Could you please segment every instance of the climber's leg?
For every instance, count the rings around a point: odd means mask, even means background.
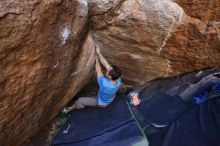
[[[73,108],[80,109],[81,109],[87,106],[98,106],[97,101],[97,97],[81,97],[76,101],[75,101],[74,105],[76,106]]]
[[[64,108],[63,111],[65,113],[67,113],[75,109],[81,109],[87,106],[98,106],[97,101],[97,97],[81,97],[77,100],[76,100],[72,106]]]

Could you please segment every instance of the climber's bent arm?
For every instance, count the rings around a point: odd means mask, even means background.
[[[100,61],[103,65],[104,67],[105,65],[106,70],[112,69],[111,68],[111,66],[110,65],[101,53],[99,48],[97,47],[96,46],[96,51],[99,57]]]
[[[97,75],[97,78],[103,75],[102,70],[101,72],[101,67],[98,59],[96,59],[96,63],[95,67]]]

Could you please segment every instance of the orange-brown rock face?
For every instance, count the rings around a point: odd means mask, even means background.
[[[94,62],[94,47],[91,35],[88,35],[88,10],[87,3],[83,1],[38,0],[28,1],[19,0],[15,1],[1,1],[0,5],[0,92],[0,146],[18,145],[38,131],[50,121],[59,111],[89,80]]]
[[[36,133],[54,117],[59,111],[89,80],[93,68],[95,55],[94,50],[94,42],[100,47],[103,54],[111,63],[121,67],[123,74],[123,82],[130,86],[142,85],[148,81],[156,78],[172,76],[201,69],[220,65],[220,4],[219,0],[195,0],[191,1],[179,0],[81,0],[33,0],[29,1],[21,0],[4,0],[0,2],[0,98],[0,145],[18,145],[31,136]]]
[[[220,38],[219,33],[220,23],[219,16],[216,16],[219,9],[219,3],[212,4],[206,12],[210,11],[210,18],[204,11],[204,14],[210,22],[207,27],[208,22],[202,19],[198,19],[196,13],[198,13],[200,17],[202,16],[200,7],[203,7],[204,2],[200,0],[197,1],[191,5],[187,5],[187,2],[183,2],[180,0],[176,3],[169,0],[112,0],[108,2],[102,2],[93,0],[91,4],[90,3],[91,8],[90,12],[93,14],[92,21],[93,23],[92,28],[94,31],[95,41],[100,47],[104,55],[109,59],[111,63],[121,67],[124,73],[123,76],[126,84],[133,85],[142,85],[147,81],[155,78],[172,76],[205,68],[220,65],[220,48],[219,50]],[[98,11],[102,7],[102,11]],[[193,12],[190,11],[191,7]]]
[[[209,67],[218,66],[220,63],[220,0],[209,0],[205,1],[199,0],[192,1],[176,0],[177,3],[183,8],[187,15],[183,18],[182,22],[168,40],[162,52],[163,56],[171,60],[172,60],[171,66],[173,71],[177,73],[182,73]]]
[[[184,0],[173,0],[177,3],[182,7],[184,8],[185,13],[191,17],[201,20],[206,21],[219,21],[220,19],[220,1],[218,0]]]

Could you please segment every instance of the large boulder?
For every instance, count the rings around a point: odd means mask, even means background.
[[[194,5],[187,5],[187,2],[181,2],[184,0],[176,0],[178,3],[168,0],[111,0],[107,1],[97,0],[91,0],[90,5],[90,10],[92,17],[92,27],[95,37],[95,41],[99,46],[104,55],[113,64],[117,65],[122,69],[124,82],[129,85],[142,85],[148,81],[157,78],[173,76],[193,71],[216,66],[220,64],[220,48],[219,50],[220,40],[219,31],[220,25],[220,21],[218,12],[219,8],[219,3],[215,2],[217,4],[210,4],[208,9],[212,12],[212,16],[205,15],[210,22],[205,21],[196,17],[196,12],[200,15],[201,10],[200,8],[205,3],[201,0],[197,0],[197,3],[191,3]],[[190,12],[191,7],[193,8],[194,12]]]
[[[21,0],[11,1],[8,0],[4,1],[0,1],[0,88],[0,146],[20,145],[25,140],[35,134],[53,118],[59,111],[89,80],[94,63],[94,46],[91,35],[88,34],[89,28],[88,6],[86,1],[78,0],[71,1],[53,0],[37,0],[25,1]]]
[[[175,76],[184,73],[220,65],[220,17],[219,13],[220,5],[219,0],[208,0],[205,2],[201,0],[190,1],[178,0],[74,0],[33,0],[29,1],[19,0],[2,0],[0,4],[0,86],[1,91],[0,94],[0,145],[20,145],[22,142],[36,133],[54,117],[59,111],[89,80],[92,74],[95,56],[94,49],[94,42],[100,47],[103,54],[111,63],[121,67],[123,74],[123,82],[128,85],[133,86],[143,85],[148,81],[157,78]]]
[[[190,1],[179,0],[175,0],[184,10],[186,14],[183,18],[182,22],[172,34],[165,44],[162,54],[166,59],[172,60],[171,65],[172,70],[174,75],[192,71],[207,68],[218,66],[220,65],[220,47],[219,49],[220,43],[220,0],[210,0],[204,1],[200,0]]]
[[[180,5],[184,10],[188,16],[204,21],[220,21],[220,1],[218,0],[193,0],[189,1],[183,0],[172,0],[174,1]]]

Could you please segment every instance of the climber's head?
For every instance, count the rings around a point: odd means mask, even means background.
[[[121,69],[115,66],[112,66],[112,69],[106,72],[106,75],[108,79],[115,81],[119,78],[120,78],[120,77],[122,73],[122,71],[120,70]]]

